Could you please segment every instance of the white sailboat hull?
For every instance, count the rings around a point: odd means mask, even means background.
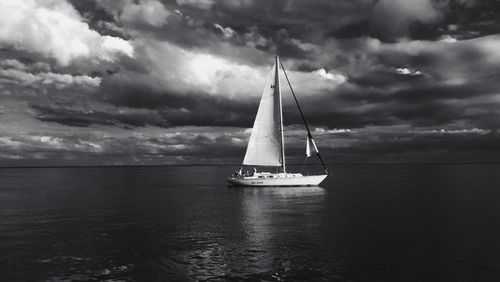
[[[318,186],[328,175],[309,175],[305,176],[301,174],[285,174],[281,173],[277,174],[265,173],[259,173],[253,176],[249,176],[233,177],[228,179],[228,184],[235,186],[261,187],[268,186],[280,186],[284,187],[291,186]]]

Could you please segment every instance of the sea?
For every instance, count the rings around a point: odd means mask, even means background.
[[[226,179],[238,167],[222,166],[80,167],[26,168],[0,168],[0,281],[500,281],[500,164],[400,164],[395,165],[341,165],[330,167],[330,176],[318,187],[268,188],[236,188],[226,186]]]

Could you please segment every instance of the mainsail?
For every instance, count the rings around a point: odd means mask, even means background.
[[[283,146],[282,123],[281,95],[279,79],[279,69],[278,58],[276,58],[276,63],[272,70],[266,83],[254,124],[243,163],[245,165],[268,166],[284,166],[284,151]]]

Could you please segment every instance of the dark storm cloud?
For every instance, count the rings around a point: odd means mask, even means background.
[[[494,0],[476,1],[447,0],[443,1],[382,1],[374,1],[373,6],[367,8],[364,16],[357,19],[354,16],[352,21],[331,32],[332,36],[340,38],[353,38],[367,35],[385,41],[392,41],[401,37],[406,37],[419,40],[434,40],[444,35],[448,34],[460,39],[473,38],[498,33],[500,20],[498,13],[500,9],[499,2]]]
[[[164,6],[170,10],[164,25],[139,24],[124,21],[123,16],[127,7],[142,2],[120,1],[113,3],[96,2],[92,3],[76,3],[75,6],[88,18],[91,25],[102,32],[110,32],[102,29],[102,22],[137,30],[143,33],[148,33],[159,39],[175,43],[186,48],[201,47],[209,49],[221,41],[225,41],[238,46],[248,45],[254,48],[288,57],[306,58],[310,52],[301,49],[297,41],[310,42],[321,42],[326,31],[337,28],[344,22],[350,22],[352,18],[358,18],[361,9],[361,14],[365,14],[366,8],[372,6],[373,0],[343,1],[272,1],[214,1],[210,6],[191,1],[176,1],[163,1]],[[221,28],[233,32],[229,34],[222,32]]]
[[[493,86],[480,84],[460,85],[416,85],[409,84],[400,89],[394,90],[368,90],[364,88],[347,86],[337,90],[334,99],[328,97],[334,94],[326,94],[313,99],[309,99],[309,103],[302,106],[307,114],[308,122],[332,128],[356,128],[373,125],[410,124],[417,126],[431,126],[451,124],[458,122],[463,122],[470,126],[498,127],[500,123],[497,118],[498,112],[489,96],[497,91],[498,85]],[[292,107],[285,111],[289,116],[296,110]],[[285,121],[300,124],[300,118]]]
[[[339,151],[350,151],[359,155],[365,155],[373,161],[393,161],[408,162],[408,160],[421,162],[452,161],[471,159],[478,161],[496,161],[500,156],[498,143],[500,136],[497,132],[493,132],[476,129],[476,130],[465,131],[457,130],[431,130],[390,133],[379,132],[375,140],[367,136],[357,136],[357,141],[352,142],[353,148],[349,149],[345,148]]]
[[[465,121],[470,125],[481,126],[498,126],[497,118],[498,114],[494,107],[490,107],[491,103],[496,104],[500,86],[498,80],[500,74],[497,67],[498,58],[492,48],[498,44],[498,36],[489,36],[476,39],[452,43],[421,41],[393,44],[375,44],[373,48],[355,47],[364,50],[364,55],[368,54],[369,65],[357,71],[349,71],[348,83],[329,93],[325,93],[317,99],[310,99],[310,111],[314,113],[310,120],[334,127],[356,127],[372,124],[384,124],[405,123],[417,125],[437,125]]]
[[[72,126],[79,126],[86,127],[92,125],[101,125],[116,126],[128,128],[133,127],[151,125],[162,127],[167,125],[167,123],[162,116],[162,112],[123,110],[108,108],[108,112],[94,110],[91,106],[86,109],[80,106],[70,103],[56,103],[54,104],[45,105],[35,104],[29,104],[30,108],[36,111],[36,119],[43,121],[56,122],[62,124]]]
[[[258,106],[258,101],[231,99],[209,95],[205,93],[172,93],[161,91],[146,84],[138,84],[138,81],[120,82],[117,86],[116,81],[108,80],[103,81],[102,92],[94,93],[95,99],[108,103],[108,105],[77,103],[63,99],[59,102],[49,104],[32,102],[29,106],[36,111],[36,118],[43,121],[55,122],[66,125],[79,126],[102,125],[117,126],[126,128],[150,125],[161,127],[181,126],[186,125],[209,126],[239,126],[250,127]]]
[[[196,125],[199,126],[241,126],[245,127],[250,125],[252,121],[258,105],[258,101],[242,101],[218,97],[210,96],[205,93],[189,94],[173,94],[140,87],[136,87],[126,88],[107,97],[106,101],[115,105],[137,108],[160,110],[161,115],[165,122],[164,126]]]
[[[225,27],[229,27],[241,34],[248,32],[250,27],[272,43],[260,48],[277,51],[280,55],[294,57],[294,55],[303,56],[308,53],[297,53],[293,49],[289,50],[289,45],[280,42],[279,33],[285,30],[290,38],[298,38],[306,42],[319,44],[329,37],[346,38],[369,36],[385,41],[392,41],[406,37],[413,39],[436,39],[443,35],[450,33],[460,37],[477,37],[498,32],[499,24],[498,12],[500,8],[497,1],[423,0],[414,1],[394,0],[387,0],[323,1],[318,1],[214,1],[212,5],[180,5],[176,7],[195,21],[206,23],[217,23]]]
[[[360,163],[413,162],[452,162],[468,160],[495,162],[500,157],[498,141],[500,137],[499,131],[474,128],[469,130],[457,129],[444,130],[437,127],[414,127],[406,125],[372,126],[350,130],[327,130],[320,128],[315,128],[312,133],[323,157],[328,164]],[[305,147],[304,131],[285,135],[285,139],[289,141],[286,151],[290,163],[302,164]],[[317,160],[310,159],[313,163],[320,164]]]
[[[70,103],[38,104],[30,104],[30,108],[36,111],[36,119],[43,121],[55,122],[66,125],[86,127],[92,125],[101,125],[116,126],[131,129],[148,125],[163,127],[190,125],[205,126],[240,126],[247,127],[251,125],[258,104],[247,105],[241,103],[239,107],[234,102],[209,98],[200,99],[195,96],[185,97],[166,96],[143,98],[139,102],[135,96],[128,99],[124,97],[119,101],[110,101],[118,107],[107,107],[101,111],[91,106],[84,107]],[[192,103],[194,97],[197,103]],[[186,106],[187,101],[192,106]],[[132,105],[132,108],[126,105]]]
[[[188,20],[177,22],[158,35],[164,38],[187,47],[194,46],[201,46],[208,47],[212,44],[222,40],[238,46],[249,46],[267,52],[285,57],[305,59],[310,57],[313,50],[302,48],[302,43],[320,43],[324,41],[324,35],[328,30],[338,28],[340,23],[351,21],[351,17],[355,18],[359,17],[358,13],[365,6],[369,7],[373,1],[368,1],[285,1],[216,1],[207,9],[206,5],[201,7],[194,5],[182,5],[176,6]],[[223,28],[233,30],[234,34],[229,37],[213,27],[215,23]],[[187,28],[190,32],[178,32]]]
[[[370,87],[370,86],[383,89],[393,87],[398,85],[402,85],[417,84],[426,79],[421,74],[417,75],[405,75],[398,73],[396,69],[392,70],[375,70],[371,72],[366,73],[359,76],[352,76],[348,79],[351,83],[362,87]],[[375,97],[372,94],[371,97]]]
[[[442,28],[452,35],[462,39],[482,36],[496,34],[500,31],[500,14],[498,13],[500,10],[500,2],[494,0],[476,1],[464,1],[457,0],[449,2],[447,18],[445,22],[447,26]]]

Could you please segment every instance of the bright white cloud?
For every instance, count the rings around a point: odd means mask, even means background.
[[[255,85],[263,84],[266,76],[262,69],[235,63],[219,57],[202,53],[189,53],[188,60],[184,70],[187,76],[187,83],[195,82],[199,90],[208,89],[211,94],[218,94],[234,96],[238,96],[242,94],[251,94],[246,91],[255,89]]]
[[[403,75],[408,75],[415,76],[422,75],[422,72],[417,70],[413,70],[408,68],[398,68],[397,67],[396,72]]]
[[[87,58],[108,61],[113,61],[118,54],[133,56],[134,50],[130,43],[120,38],[109,36],[104,36],[89,28],[88,24],[83,21],[81,16],[70,4],[63,0],[41,0],[37,1],[31,0],[22,1],[11,0],[0,1],[0,45],[42,54],[55,59],[61,65],[67,65],[73,60],[79,58]]]
[[[151,69],[148,79],[155,80],[150,85],[161,87],[161,90],[168,90],[180,93],[207,93],[213,95],[244,98],[261,95],[275,58],[269,57],[269,64],[265,66],[258,66],[241,63],[219,56],[197,51],[186,50],[167,42],[150,41],[143,43],[144,49],[140,54],[145,56],[144,61]],[[287,72],[294,88],[303,95],[313,95],[332,90],[337,86],[345,82],[347,78],[340,74],[329,73],[324,70],[309,72],[294,71],[290,70]],[[282,74],[283,91],[289,91]]]
[[[39,138],[42,143],[44,143],[49,144],[55,146],[59,146],[61,144],[62,140],[62,138],[57,138],[49,136],[43,136],[39,137]]]
[[[445,36],[441,36],[439,40],[440,42],[451,43],[456,43],[457,41],[458,40],[453,37],[449,35],[443,35]]]
[[[218,56],[212,55],[198,51],[185,50],[167,42],[149,41],[143,45],[145,49],[141,51],[141,55],[145,55],[144,61],[151,69],[147,80],[153,80],[152,86],[158,87],[162,90],[168,90],[180,93],[206,93],[214,95],[218,94],[231,97],[238,96],[256,95],[256,91],[260,94],[262,89],[257,90],[256,85],[263,86],[267,77],[267,69],[237,63]]]
[[[339,84],[344,83],[347,79],[346,77],[341,74],[336,74],[328,72],[324,69],[320,69],[313,72],[313,73],[318,75],[328,80],[330,80],[334,82]]]
[[[336,129],[338,128],[333,129],[315,128],[314,131],[314,133],[321,134],[338,134],[351,133],[351,130],[349,129]]]

